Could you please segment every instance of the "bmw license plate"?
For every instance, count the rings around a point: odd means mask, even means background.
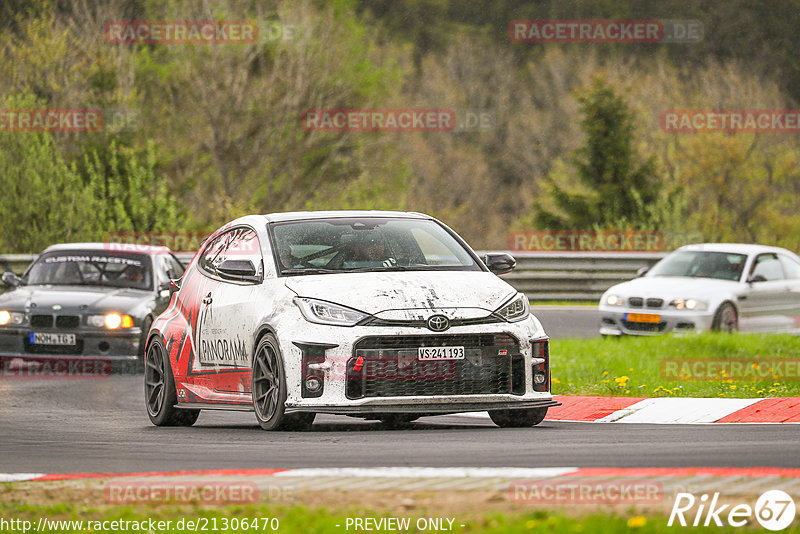
[[[452,346],[448,347],[418,347],[418,360],[460,360],[465,359],[465,348],[462,346]]]
[[[626,313],[626,320],[630,322],[647,323],[655,324],[661,321],[660,315],[656,314],[632,313]]]
[[[30,333],[29,338],[29,344],[54,345],[76,345],[76,338],[75,334],[55,333]]]

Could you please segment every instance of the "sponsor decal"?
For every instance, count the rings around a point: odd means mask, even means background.
[[[199,360],[201,364],[208,365],[213,365],[215,364],[224,365],[249,366],[249,361],[247,347],[244,341],[238,337],[230,339],[225,338],[207,339],[203,334],[200,344]]]

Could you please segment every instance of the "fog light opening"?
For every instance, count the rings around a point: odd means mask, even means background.
[[[108,342],[104,341],[103,341],[98,344],[98,350],[102,352],[106,352],[109,350],[110,346]]]
[[[536,385],[541,385],[545,383],[546,381],[546,377],[544,373],[538,372],[539,373],[535,373],[533,378]]]
[[[322,381],[318,378],[312,377],[306,379],[305,383],[306,389],[310,392],[315,392],[319,391],[322,387]]]

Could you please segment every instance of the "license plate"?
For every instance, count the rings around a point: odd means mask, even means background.
[[[626,314],[626,320],[630,322],[647,323],[659,323],[661,320],[660,315],[656,314],[630,313]]]
[[[462,346],[453,346],[449,347],[418,347],[418,360],[458,360],[465,359],[465,348]]]
[[[29,344],[54,345],[76,345],[76,338],[75,334],[49,333],[30,333],[29,338]]]

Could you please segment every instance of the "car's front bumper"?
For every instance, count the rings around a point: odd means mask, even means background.
[[[516,323],[495,323],[453,327],[443,333],[435,333],[425,328],[372,326],[339,327],[315,324],[302,320],[279,327],[279,342],[286,369],[287,392],[286,411],[312,411],[322,413],[358,415],[393,413],[441,414],[499,409],[544,408],[557,405],[550,392],[549,349],[544,354],[544,361],[540,360],[542,345],[549,341],[537,319],[532,317]],[[353,362],[362,351],[360,342],[367,338],[385,340],[399,351],[411,350],[412,358],[417,345],[406,340],[426,339],[436,341],[445,336],[448,344],[459,345],[460,341],[486,335],[511,337],[517,344],[501,357],[515,357],[516,366],[516,385],[513,392],[452,394],[456,391],[473,391],[470,387],[463,388],[455,387],[452,381],[464,376],[455,371],[422,377],[426,382],[425,395],[415,394],[353,397],[352,385]],[[462,359],[464,367],[471,365],[470,381],[488,371],[481,366],[495,364],[487,359],[486,352],[494,350],[495,346],[488,346],[479,360]],[[373,376],[373,389],[384,392],[407,391],[397,383],[381,384],[380,380],[396,380],[392,375]],[[311,396],[303,383],[311,374],[320,378],[323,384],[321,394]],[[317,351],[316,370],[309,374],[308,347],[323,347],[324,360]],[[534,384],[534,372],[547,374],[545,384]],[[393,340],[405,340],[397,346]],[[456,364],[443,364],[443,369]],[[378,348],[375,353],[384,356]],[[413,393],[419,389],[414,384]]]
[[[40,329],[28,327],[3,327],[0,331],[0,358],[9,359],[20,358],[28,360],[43,360],[54,359],[63,360],[92,358],[97,359],[106,359],[112,361],[135,361],[138,357],[142,333],[140,328],[135,327],[119,331],[101,331],[79,328],[67,330],[63,329]],[[75,334],[77,344],[64,346],[34,346],[28,341],[31,333],[64,333]]]
[[[700,332],[710,330],[713,320],[713,312],[707,311],[692,311],[668,309],[658,309],[619,307],[613,307],[602,305],[599,308],[599,332],[603,335],[658,335],[670,332]],[[628,320],[630,314],[659,315],[658,321],[653,323]]]

